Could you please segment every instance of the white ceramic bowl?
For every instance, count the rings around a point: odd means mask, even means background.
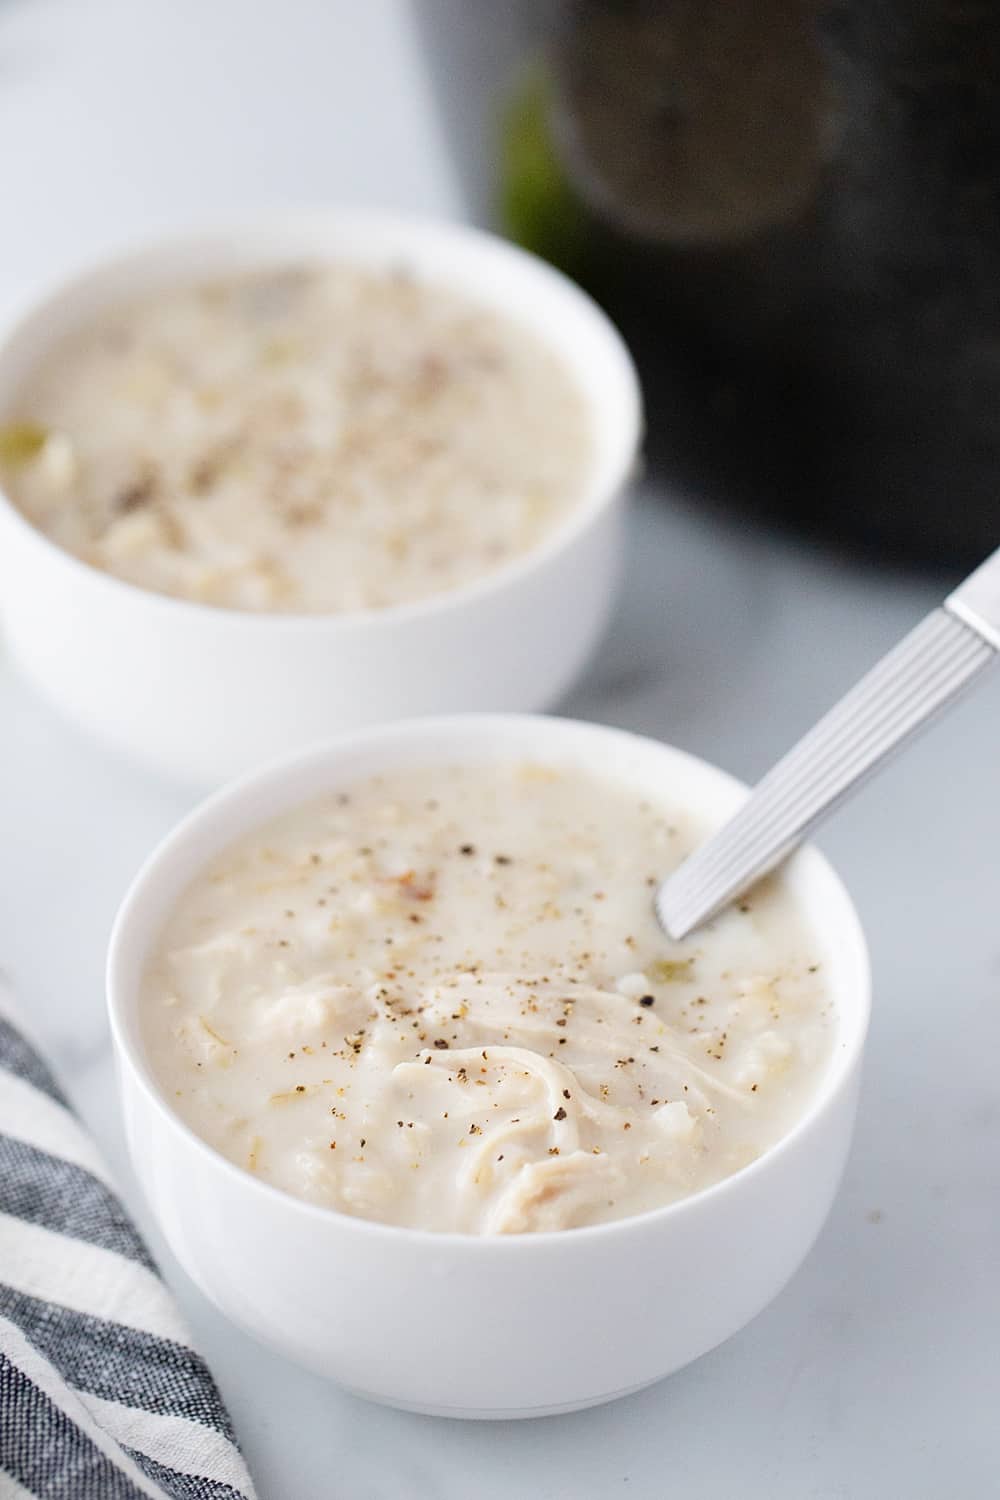
[[[108,975],[110,1018],[119,1069],[128,1142],[138,1177],[174,1253],[201,1290],[239,1325],[290,1358],[368,1397],[428,1413],[483,1417],[540,1415],[602,1402],[650,1383],[694,1359],[738,1330],[778,1293],[805,1257],[830,1208],[849,1145],[870,1002],[866,946],[851,902],[826,860],[809,848],[796,855],[786,874],[816,929],[838,1017],[833,1059],[809,1110],[788,1136],[745,1170],[687,1201],[623,1221],[562,1232],[487,1238],[417,1231],[360,1220],[290,1197],[228,1162],[182,1124],[154,1079],[140,1033],[137,995],[147,956],[181,890],[224,846],[282,810],[367,775],[414,765],[535,757],[611,772],[653,795],[664,791],[720,821],[739,803],[744,789],[729,777],[682,752],[614,730],[560,719],[474,715],[399,724],[359,733],[253,776],[217,794],[186,820],[149,860],[125,899],[112,936]]]
[[[63,284],[32,307],[0,341],[0,414],[10,410],[26,375],[54,341],[104,309],[152,288],[297,260],[345,259],[377,268],[405,263],[426,279],[442,282],[523,322],[565,359],[591,407],[595,453],[585,493],[561,526],[529,554],[464,587],[411,605],[339,615],[252,614],[192,603],[145,591],[93,568],[51,543],[0,494],[0,601],[10,652],[41,690],[78,723],[161,770],[206,783],[338,732],[405,715],[480,709],[533,710],[552,704],[578,673],[606,622],[620,569],[624,489],[633,469],[641,425],[640,395],[632,362],[616,330],[589,297],[551,267],[498,238],[458,225],[335,211],[314,211],[189,235],[112,259]]]

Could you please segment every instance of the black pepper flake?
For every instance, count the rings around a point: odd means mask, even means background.
[[[651,1007],[655,1002],[655,997],[649,993],[640,997],[639,1004],[644,1007]]]
[[[569,1089],[564,1089],[562,1092],[564,1098],[568,1100],[572,1097]]]
[[[564,1107],[560,1106],[553,1116],[554,1121],[561,1121],[566,1119],[567,1113]]]
[[[154,479],[150,476],[146,476],[127,487],[114,500],[114,509],[121,514],[130,514],[148,504],[153,498],[155,490]]]
[[[433,1044],[436,1049],[448,1049],[449,1043],[446,1039],[442,1038],[435,1039]]]
[[[460,846],[459,851],[463,856],[471,856],[475,854],[475,846],[469,843],[465,843]]]
[[[512,860],[510,856],[503,854],[498,854],[494,856],[496,865],[507,866],[511,864]]]
[[[305,1086],[300,1084],[295,1086],[295,1093],[305,1093]]]
[[[564,1045],[567,1039],[565,1037],[561,1037],[557,1040],[560,1045]]]
[[[563,1028],[567,1025],[567,1021],[565,1017],[557,1019],[555,1023],[557,1027]]]

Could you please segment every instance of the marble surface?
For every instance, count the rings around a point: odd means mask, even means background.
[[[206,221],[232,219],[267,206],[333,201],[435,213],[456,213],[460,206],[455,178],[408,0],[343,0],[187,0],[0,0],[0,141],[4,142],[0,318],[16,308],[23,293],[124,242]]]
[[[776,1303],[729,1343],[659,1386],[599,1411],[520,1424],[465,1424],[426,1419],[365,1404],[271,1356],[224,1322],[178,1271],[145,1213],[124,1161],[102,998],[103,948],[117,902],[138,861],[191,803],[193,794],[116,760],[60,721],[0,661],[0,958],[74,1098],[110,1158],[221,1383],[264,1500],[511,1500],[577,1500],[745,1497],[749,1500],[928,1500],[950,1493],[989,1494],[995,1486],[1000,1240],[1000,754],[1000,673],[839,813],[822,840],[854,892],[871,941],[877,998],[856,1144],[838,1204],[807,1264]],[[586,677],[559,710],[659,735],[752,779],[937,598],[937,586],[858,568],[704,515],[660,494],[646,493],[635,506],[629,576],[615,621]]]

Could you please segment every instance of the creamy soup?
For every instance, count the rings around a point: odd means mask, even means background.
[[[247,1171],[292,1194],[365,1218],[433,1230],[486,1234],[561,1229],[620,1218],[680,1200],[745,1167],[789,1130],[810,1102],[830,1056],[834,1024],[818,945],[783,882],[772,879],[743,904],[682,945],[665,938],[652,913],[653,888],[695,842],[699,827],[677,806],[645,800],[620,783],[559,765],[504,764],[416,770],[377,777],[288,812],[230,848],[185,891],[168,921],[143,981],[143,1027],[154,1070],[170,1102],[199,1136]]]
[[[461,586],[533,548],[556,527],[582,494],[590,457],[589,413],[569,371],[530,330],[440,286],[424,284],[405,272],[373,273],[346,265],[292,267],[164,291],[107,312],[50,350],[0,424],[0,477],[11,499],[35,526],[78,557],[136,585],[186,599],[244,610],[336,612],[403,604]]]

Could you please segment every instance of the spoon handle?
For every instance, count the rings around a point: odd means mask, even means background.
[[[953,701],[996,657],[1000,649],[1000,549],[875,666],[764,777],[735,816],[678,868],[656,893],[658,919],[671,937],[679,940],[721,910],[782,861],[837,804],[937,713]]]

